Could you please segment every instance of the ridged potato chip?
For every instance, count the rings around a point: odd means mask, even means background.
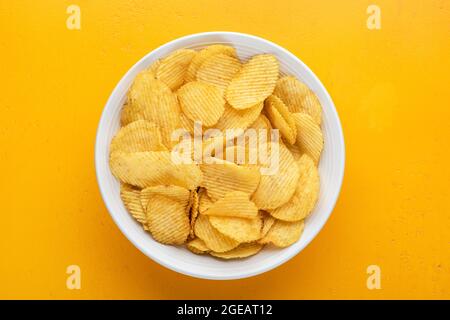
[[[147,208],[147,216],[148,228],[154,239],[161,243],[179,245],[185,243],[188,237],[190,229],[190,225],[188,215],[186,214],[185,207],[179,202],[160,195],[154,195],[149,202]]]
[[[263,245],[258,243],[243,243],[236,248],[226,252],[212,252],[214,251],[209,252],[212,256],[223,259],[229,259],[244,258],[257,254],[263,247]]]
[[[294,77],[292,76],[286,76],[279,79],[274,90],[274,95],[278,96],[289,108],[290,112],[294,113],[303,112],[309,114],[318,125],[321,125],[322,109],[320,103],[315,93],[304,84]]]
[[[199,213],[202,214],[211,207],[214,203],[208,195],[207,196],[206,190],[201,188],[201,192],[199,192]]]
[[[201,164],[200,168],[203,174],[202,186],[206,188],[208,195],[212,200],[217,200],[223,197],[228,193],[234,191],[241,191],[251,195],[257,188],[260,178],[260,173],[258,169],[241,166],[231,162],[223,161],[222,163],[206,164]]]
[[[229,84],[232,79],[237,73],[241,68],[241,62],[236,58],[228,55],[222,54],[217,54],[208,58],[200,67],[197,72],[197,80],[203,82],[214,85],[219,88],[222,93],[224,93]]]
[[[256,129],[264,129],[268,130],[272,129],[272,126],[269,120],[265,115],[261,114],[260,114],[256,120],[251,124],[249,128]]]
[[[300,149],[302,153],[307,153],[313,160],[317,165],[319,161],[323,147],[323,135],[321,129],[308,114],[302,113],[295,113],[293,114],[297,129],[297,139],[296,144]]]
[[[161,60],[159,59],[157,60],[150,65],[146,70],[147,71],[152,74],[156,79],[156,74],[158,69],[161,64]]]
[[[222,198],[218,200],[211,206],[207,210],[202,213],[210,216],[222,216],[233,217],[250,218],[248,219],[256,218],[258,214],[258,209],[254,203],[249,200],[249,194],[239,191],[234,191],[229,193],[228,193]]]
[[[239,243],[255,241],[261,238],[262,221],[260,217],[258,216],[252,219],[235,217],[225,216],[213,216],[209,216],[209,221],[214,228],[224,235],[239,242]]]
[[[273,55],[267,54],[263,54],[254,56],[246,63],[231,81],[226,91],[225,96],[230,105],[236,109],[246,109],[254,106],[259,103],[264,101],[273,91],[279,74],[279,67],[277,59]]]
[[[270,212],[272,216],[280,220],[289,221],[298,221],[303,219],[309,215],[317,202],[320,186],[318,170],[313,160],[306,154],[299,159],[298,164],[300,171],[300,175],[295,192],[291,199],[287,203],[276,209]]]
[[[156,78],[160,80],[166,84],[173,91],[178,89],[182,85],[183,85],[188,68],[192,60],[198,52],[188,49],[181,49],[173,52],[163,59],[161,61],[156,71]]]
[[[171,136],[173,131],[179,127],[181,110],[176,96],[162,81],[155,79],[148,71],[139,73],[129,91],[129,101],[139,113],[141,113],[145,119],[155,123],[160,129],[164,144],[168,147],[172,147]]]
[[[191,192],[189,213],[190,225],[190,236],[193,238],[195,234],[194,231],[194,226],[199,213],[199,196],[197,191],[196,190],[192,190]]]
[[[286,144],[286,146],[289,150],[293,156],[295,161],[301,160],[300,159],[303,154],[302,150],[296,145],[295,144],[293,145]]]
[[[172,200],[177,201],[182,204],[186,209],[188,205],[190,197],[190,191],[187,189],[179,186],[171,185],[156,185],[158,186],[153,186],[142,189],[140,195],[140,201],[145,211],[152,196],[157,195],[164,196]]]
[[[124,153],[113,153],[110,158],[110,167],[114,176],[121,181],[142,188],[164,184],[169,184],[184,187],[190,190],[195,189],[200,183],[202,179],[202,173],[198,166],[194,164],[176,164],[171,161],[171,153],[167,151],[150,151],[148,152]]]
[[[222,115],[213,127],[224,131],[228,129],[245,129],[249,127],[253,123],[254,123],[259,116],[263,108],[263,103],[258,103],[258,104],[250,108],[242,110],[238,110],[232,107],[228,104],[225,105],[224,111]]]
[[[146,151],[163,151],[168,150],[163,143],[160,132],[159,127],[155,124],[145,120],[137,120],[121,128],[112,140],[110,147],[110,153],[119,152],[129,152],[127,153]]]
[[[194,227],[195,235],[202,240],[210,250],[217,252],[223,252],[228,251],[238,246],[239,242],[232,239],[226,236],[221,233],[211,225],[208,216],[201,214],[197,217],[197,220]]]
[[[266,99],[265,104],[265,110],[271,123],[273,127],[280,130],[282,137],[286,139],[289,144],[294,144],[296,140],[297,128],[293,116],[288,109],[281,99],[276,96],[272,95]]]
[[[264,238],[267,234],[275,222],[277,220],[268,213],[263,211],[261,211],[262,213],[263,226],[261,232],[261,238]]]
[[[181,112],[180,115],[180,127],[183,128],[192,135],[194,135],[194,121],[193,121],[187,117],[184,113]]]
[[[292,155],[283,143],[270,143],[267,148],[270,152],[269,159],[265,167],[271,167],[275,165],[277,170],[268,174],[262,174],[259,185],[251,199],[257,206],[260,209],[267,210],[276,208],[289,201],[295,190],[300,173],[298,168]],[[276,145],[278,145],[278,158],[276,151]]]
[[[281,248],[289,246],[299,240],[302,233],[304,229],[304,220],[293,222],[285,222],[277,219],[264,238],[263,238],[258,242],[263,244],[270,243],[276,246]]]
[[[140,189],[126,184],[121,185],[120,195],[123,202],[128,211],[138,222],[142,224],[144,229],[147,230],[147,218],[144,209],[141,204],[140,199]]]
[[[195,81],[196,79],[198,70],[205,61],[212,56],[218,54],[222,54],[233,57],[237,58],[236,50],[233,47],[224,45],[216,44],[218,45],[211,45],[199,51],[196,56],[195,55],[190,64],[186,73],[185,80],[187,82]]]
[[[217,122],[224,112],[225,102],[219,89],[212,85],[197,81],[193,81],[186,84],[179,89],[177,93],[183,113],[192,121],[200,121],[203,126],[212,126]]]
[[[139,112],[139,110],[136,110],[136,106],[132,104],[127,101],[128,102],[125,102],[122,108],[120,121],[121,125],[121,126],[125,126],[132,122],[139,120],[144,120],[144,116],[142,112]]]
[[[196,254],[204,254],[208,252],[209,252],[209,248],[206,245],[204,241],[199,238],[195,238],[187,243],[186,246],[190,251]]]

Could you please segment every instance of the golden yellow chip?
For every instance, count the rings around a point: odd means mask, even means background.
[[[256,120],[251,124],[249,128],[256,129],[256,130],[263,129],[269,130],[272,129],[272,126],[269,120],[265,115],[261,114],[260,114]]]
[[[263,238],[258,242],[264,244],[271,243],[278,247],[286,247],[291,245],[300,239],[300,237],[304,229],[304,220],[293,222],[285,222],[277,219],[264,238]]]
[[[159,59],[157,60],[150,65],[146,70],[147,71],[152,74],[156,78],[157,71],[159,67],[161,64],[161,60]]]
[[[193,121],[187,117],[184,113],[180,113],[180,127],[183,128],[192,135],[194,135],[194,121]]]
[[[210,223],[208,216],[201,214],[197,217],[197,220],[194,227],[195,235],[202,240],[203,240],[207,247],[208,248],[216,252],[223,252],[228,251],[238,246],[239,242],[232,239],[224,235],[215,229]]]
[[[236,58],[225,54],[217,54],[208,58],[200,67],[197,72],[197,80],[203,82],[214,85],[218,87],[222,93],[224,93],[230,82],[240,69],[241,65],[240,61]]]
[[[225,105],[224,111],[222,115],[218,121],[214,126],[214,128],[224,131],[228,129],[245,129],[255,122],[259,116],[263,107],[263,103],[258,103],[258,104],[250,108],[242,110],[238,110],[232,107],[228,104]]]
[[[211,207],[214,203],[211,199],[207,194],[205,190],[206,189],[200,189],[201,191],[199,194],[199,213],[202,214]]]
[[[229,259],[244,258],[257,254],[263,247],[263,245],[258,243],[243,243],[236,248],[226,252],[220,252],[222,253],[210,251],[212,252],[209,253],[213,256],[223,259]]]
[[[226,90],[225,96],[230,105],[236,109],[246,109],[254,106],[259,103],[264,101],[273,91],[279,74],[279,67],[277,59],[273,55],[267,54],[263,54],[254,56],[245,64],[232,80]]]
[[[140,199],[143,209],[144,207],[145,211],[152,196],[157,195],[164,196],[172,200],[180,202],[186,209],[188,205],[190,197],[190,191],[187,189],[179,186],[171,185],[156,185],[158,186],[153,186],[142,189],[140,195]]]
[[[258,209],[254,203],[249,200],[249,194],[239,191],[234,191],[229,193],[228,193],[222,198],[217,201],[207,210],[203,212],[203,214],[211,216],[241,217],[242,218],[256,218],[258,214]]]
[[[132,104],[127,101],[128,102],[125,102],[122,108],[121,114],[121,118],[120,120],[121,126],[125,126],[132,122],[139,120],[143,120],[145,118],[144,117],[143,113],[138,111],[136,107],[136,106]]]
[[[315,93],[304,84],[294,77],[292,76],[286,76],[279,79],[274,90],[274,95],[278,96],[289,108],[290,112],[294,113],[303,112],[309,114],[318,125],[321,125],[322,109],[320,103]]]
[[[255,241],[261,238],[262,221],[259,216],[251,219],[225,216],[209,216],[209,221],[214,228],[224,235],[241,243]]]
[[[300,148],[296,144],[292,145],[287,144],[286,146],[289,150],[293,156],[296,161],[300,160],[301,156],[303,155],[303,153]]]
[[[308,114],[302,113],[295,113],[293,114],[297,129],[297,139],[296,143],[302,153],[306,153],[313,159],[316,164],[318,164],[323,147],[323,135],[321,129]]]
[[[117,152],[125,152],[156,151],[163,151],[167,150],[162,141],[160,131],[157,125],[145,120],[137,120],[120,129],[119,131],[112,140],[110,147],[110,153]]]
[[[268,170],[265,174],[261,173],[261,179],[257,189],[256,190],[251,199],[257,206],[260,209],[266,210],[276,208],[289,201],[295,190],[299,176],[299,169],[292,155],[283,143],[271,143],[266,147],[270,154],[267,162],[262,166]],[[278,147],[278,153],[276,151]]]
[[[145,188],[151,186],[166,184],[181,186],[191,190],[195,189],[200,183],[202,179],[202,173],[197,165],[193,164],[177,164],[171,161],[171,153],[167,151],[151,151],[147,152],[125,153],[115,153],[110,156],[110,167],[114,176],[121,181],[141,188]]]
[[[274,128],[279,129],[282,136],[290,144],[294,144],[296,140],[297,130],[293,116],[288,109],[281,99],[276,96],[272,95],[266,99],[265,104],[265,109],[268,116]]]
[[[300,171],[300,177],[294,194],[288,202],[282,206],[270,212],[272,216],[280,220],[289,221],[298,221],[303,219],[310,214],[316,203],[318,198],[320,185],[319,178],[319,174],[314,162],[309,156],[305,154],[299,159],[298,164]]]
[[[142,224],[145,230],[147,230],[147,222],[146,215],[139,199],[140,195],[140,189],[126,184],[121,185],[120,195],[123,202],[125,206],[129,212],[138,222]]]
[[[149,230],[155,240],[161,243],[179,245],[186,242],[190,229],[189,219],[185,211],[185,207],[179,202],[160,195],[154,195],[149,202],[147,208],[147,218]]]
[[[228,193],[234,191],[241,191],[251,195],[257,188],[260,178],[260,173],[258,169],[241,166],[231,162],[223,161],[222,163],[206,164],[201,164],[200,168],[203,173],[202,187],[205,187],[210,198],[215,201],[223,197]]]
[[[144,118],[156,124],[160,129],[164,144],[168,147],[172,146],[171,136],[173,131],[177,128],[179,128],[181,110],[176,96],[163,82],[156,79],[148,72],[141,72],[136,78],[129,92],[129,101],[138,112],[142,114]]]
[[[192,252],[196,254],[203,254],[209,252],[209,248],[206,245],[204,241],[199,238],[195,238],[187,243],[186,245],[188,249]]]
[[[191,193],[190,202],[191,204],[189,209],[190,227],[190,234],[191,238],[193,238],[195,233],[194,234],[194,229],[195,223],[199,213],[199,196],[197,191],[192,189]]]
[[[211,126],[215,124],[223,114],[224,110],[225,102],[219,89],[212,85],[197,81],[193,81],[186,84],[178,90],[178,96],[183,113],[192,121],[200,121],[203,126]]]
[[[261,237],[264,238],[269,231],[275,222],[277,220],[269,214],[269,213],[261,211],[262,212],[263,226],[261,232]]]
[[[218,45],[212,45],[205,48],[201,50],[195,55],[190,64],[186,73],[185,81],[188,82],[195,81],[197,76],[197,71],[206,60],[212,56],[218,54],[222,54],[233,57],[237,58],[236,50],[232,47],[224,45]]]
[[[185,76],[189,66],[192,60],[197,53],[193,50],[187,49],[181,49],[173,52],[163,59],[161,61],[157,69],[156,74],[156,78],[160,80],[166,84],[170,89],[174,91],[178,89],[184,82]]]

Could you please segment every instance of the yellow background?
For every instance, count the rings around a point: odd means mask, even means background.
[[[450,3],[445,1],[356,0],[352,1],[176,0],[143,1],[81,0],[12,1],[0,0],[0,56],[1,60],[0,129],[0,213],[0,298],[253,298],[257,299],[354,298],[450,298],[450,179],[449,160],[450,116],[449,101]],[[97,125],[108,96],[124,73],[139,59],[157,46],[186,34],[217,30],[236,31],[258,35],[280,44],[301,58],[321,79],[335,101],[344,129],[347,157],[345,177],[341,195],[331,218],[317,238],[300,254],[284,265],[268,273],[244,280],[219,282],[195,279],[165,269],[144,256],[123,236],[110,217],[98,191],[94,166],[94,144]],[[66,266],[78,264],[82,271],[82,290],[66,290]],[[380,265],[382,274],[382,290],[366,289],[366,267],[372,264]],[[381,8],[382,30],[368,30],[366,9],[372,2]],[[66,8],[73,2],[81,7],[81,30],[68,30]]]

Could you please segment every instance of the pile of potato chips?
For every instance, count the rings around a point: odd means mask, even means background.
[[[323,147],[323,138],[321,128],[321,106],[317,97],[308,87],[293,76],[280,76],[278,60],[271,54],[256,55],[244,62],[239,59],[233,46],[211,45],[199,51],[182,49],[173,52],[137,75],[129,91],[121,116],[121,128],[110,144],[110,167],[113,174],[121,183],[121,198],[130,213],[159,243],[177,245],[186,244],[187,248],[197,254],[208,254],[223,259],[243,258],[256,254],[267,244],[285,248],[297,241],[303,232],[304,220],[313,210],[319,194],[319,176],[317,167]],[[175,163],[171,157],[176,144],[171,138],[174,130],[182,128],[190,135],[194,135],[194,121],[200,121],[205,128],[230,129],[279,129],[279,164],[277,172],[271,175],[261,175],[261,163],[248,164],[237,161],[224,161]],[[218,141],[209,138],[201,141],[204,149]]]

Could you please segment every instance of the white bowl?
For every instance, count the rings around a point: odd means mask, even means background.
[[[323,227],[332,212],[339,194],[343,178],[345,157],[344,139],[340,122],[334,105],[326,89],[312,71],[294,55],[285,49],[271,42],[255,36],[230,32],[209,32],[190,35],[172,41],[152,51],[135,64],[123,77],[113,91],[103,111],[97,132],[95,152],[96,169],[98,182],[103,199],[113,219],[123,233],[136,247],[153,260],[170,269],[188,275],[200,278],[223,280],[249,277],[271,270],[292,258],[307,246]],[[317,94],[323,109],[323,122],[322,126],[325,144],[319,167],[321,186],[318,202],[313,212],[307,219],[304,232],[299,241],[284,249],[266,248],[256,255],[242,260],[224,261],[208,256],[195,255],[183,247],[163,245],[153,240],[131,216],[124,207],[119,195],[119,183],[112,174],[109,167],[109,146],[112,138],[119,129],[120,112],[128,89],[136,74],[158,59],[177,49],[184,48],[200,48],[215,43],[228,44],[236,48],[240,58],[244,60],[255,54],[268,53],[275,55],[279,60],[282,73],[293,75],[304,82]]]

